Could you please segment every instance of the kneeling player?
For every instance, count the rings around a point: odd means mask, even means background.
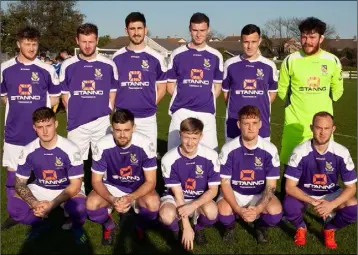
[[[279,177],[279,161],[277,149],[275,145],[265,140],[258,135],[261,125],[260,113],[259,109],[255,106],[248,105],[241,108],[238,115],[238,126],[241,131],[241,135],[227,143],[223,147],[219,159],[221,165],[220,170],[222,192],[218,199],[219,220],[226,228],[223,239],[227,242],[233,240],[234,228],[235,214],[242,218],[246,222],[255,222],[256,238],[258,243],[267,243],[268,239],[266,233],[267,227],[274,226],[280,222],[282,215],[282,207],[280,202],[274,194],[276,187],[276,182]]]
[[[323,231],[326,247],[332,249],[337,248],[335,237],[335,230],[342,228],[357,221],[357,199],[355,198],[357,177],[353,161],[347,148],[330,139],[336,129],[333,117],[329,112],[319,112],[314,115],[311,127],[313,134],[313,139],[310,139],[296,147],[291,156],[285,173],[286,181],[285,189],[287,194],[283,203],[284,213],[288,220],[297,228],[294,243],[300,246],[306,244],[306,234],[307,230],[306,225],[303,219],[303,211],[310,205],[312,205],[316,213],[325,220]],[[344,185],[343,191],[339,186],[338,180],[340,175]]]
[[[150,139],[140,133],[135,132],[134,115],[126,109],[116,110],[112,117],[112,124],[113,134],[109,134],[101,138],[94,148],[93,154],[92,175],[92,182],[93,190],[88,196],[86,205],[89,218],[94,222],[102,224],[103,228],[103,232],[102,245],[112,245],[114,241],[115,231],[115,225],[112,220],[111,214],[107,212],[113,208],[120,214],[127,213],[132,206],[138,215],[136,230],[138,239],[143,239],[143,229],[149,222],[157,218],[159,207],[159,197],[155,190],[156,182],[156,171],[157,167],[156,154],[155,150]]]
[[[34,111],[32,116],[34,128],[39,138],[25,146],[20,156],[16,173],[16,182],[15,186],[16,194],[8,203],[8,211],[12,218],[21,223],[28,225],[32,225],[33,229],[27,239],[33,239],[44,230],[47,225],[42,219],[47,217],[48,213],[58,206],[62,205],[72,220],[73,224],[72,229],[75,235],[77,244],[87,243],[87,239],[82,227],[86,219],[85,196],[81,188],[83,173],[83,166],[79,148],[74,143],[56,134],[56,128],[58,124],[54,111],[47,107],[41,107]],[[35,182],[26,185],[32,171],[34,172]]]
[[[162,169],[165,185],[168,189],[162,198],[159,213],[161,222],[174,232],[174,235],[177,240],[179,230],[178,219],[182,220],[183,231],[182,242],[185,249],[192,250],[194,238],[198,244],[203,244],[207,243],[203,230],[205,226],[213,225],[216,221],[218,212],[216,204],[213,200],[218,191],[218,186],[220,183],[218,157],[216,151],[199,144],[202,137],[204,126],[200,120],[193,118],[188,118],[181,122],[180,131],[181,145],[172,149],[163,156],[162,161]],[[194,217],[194,232],[189,221],[189,217]]]

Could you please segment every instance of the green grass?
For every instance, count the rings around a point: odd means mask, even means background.
[[[1,251],[5,254],[25,253],[42,254],[101,254],[124,253],[178,253],[185,254],[186,252],[179,248],[172,248],[166,244],[167,233],[161,227],[156,227],[148,231],[148,237],[149,241],[144,244],[139,245],[135,243],[131,230],[134,223],[132,219],[117,232],[117,240],[114,247],[105,247],[100,244],[102,231],[100,225],[92,223],[88,219],[85,225],[85,229],[90,239],[90,244],[82,248],[75,245],[70,232],[62,231],[61,226],[63,219],[61,210],[56,210],[49,216],[53,225],[52,230],[34,242],[24,245],[24,239],[29,227],[18,225],[9,230],[1,232]],[[357,248],[357,224],[351,225],[337,232],[336,238],[339,246],[337,250],[332,251],[325,248],[321,239],[321,226],[313,214],[306,214],[305,219],[309,226],[309,230],[307,238],[308,242],[305,247],[294,247],[293,242],[294,228],[290,225],[281,224],[269,230],[271,243],[266,246],[257,245],[249,227],[240,221],[236,222],[236,241],[228,245],[222,242],[220,229],[212,227],[205,230],[209,244],[203,247],[195,246],[193,253],[228,254],[308,254],[356,254]],[[335,140],[349,148],[354,161],[357,166],[357,141],[356,137],[357,123],[356,119],[357,113],[357,80],[345,80],[345,91],[343,97],[334,105],[337,128]],[[158,122],[158,151],[162,156],[166,151],[166,144],[169,124],[170,120],[167,111],[170,98],[166,96],[160,104],[157,116]],[[283,102],[276,98],[272,108],[272,141],[280,150],[280,140],[282,132],[283,114]],[[217,123],[219,146],[224,144],[224,125],[225,107],[222,96],[217,101]],[[2,198],[1,203],[1,212],[2,222],[7,217],[5,196],[4,194],[5,172],[3,168],[1,183]],[[59,125],[58,132],[62,135],[66,136],[65,125],[65,114],[58,114]],[[163,190],[162,182],[159,178],[157,189]],[[114,219],[118,220],[118,216],[114,214]],[[2,106],[1,111],[3,116],[4,110]],[[88,168],[85,173],[90,173]]]

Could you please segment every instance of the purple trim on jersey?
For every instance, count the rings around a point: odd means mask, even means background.
[[[294,180],[298,182],[297,186],[309,195],[316,196],[322,196],[331,193],[333,193],[339,189],[339,176],[341,176],[342,180],[345,184],[356,183],[357,175],[353,165],[352,168],[347,169],[348,164],[354,164],[351,162],[345,163],[345,158],[328,151],[323,155],[319,154],[312,144],[312,140],[310,140],[310,146],[312,151],[303,156],[294,151],[285,172],[285,177]],[[331,142],[330,145],[331,147],[334,142]],[[351,160],[350,155],[348,161]]]
[[[60,86],[58,86],[58,78],[54,68],[50,64],[47,70],[44,66],[48,64],[39,63],[40,60],[36,60],[29,64],[24,64],[18,61],[17,58],[9,60],[15,63],[7,68],[6,63],[3,63],[1,73],[2,71],[1,94],[3,95],[7,95],[8,99],[6,107],[7,109],[7,113],[5,117],[5,142],[11,144],[22,146],[24,146],[34,140],[37,136],[33,128],[32,117],[32,113],[37,109],[44,106],[50,106],[49,95],[57,96],[60,95]]]
[[[140,147],[132,144],[127,148],[122,148],[117,146],[103,150],[99,160],[93,159],[92,167],[92,171],[98,174],[104,174],[104,178],[103,182],[111,185],[126,193],[131,193],[138,189],[145,181],[144,172],[143,168],[147,168],[147,170],[153,170],[157,168],[157,164],[156,157],[148,158],[147,153]]]
[[[214,172],[214,166],[211,160],[204,157],[198,155],[191,159],[183,155],[180,151],[179,147],[177,147],[177,151],[180,157],[172,163],[169,178],[164,178],[165,185],[168,189],[164,195],[170,194],[170,195],[174,196],[174,195],[170,188],[177,185],[181,185],[184,195],[184,199],[196,199],[201,196],[204,192],[208,190],[209,185],[220,185],[220,177],[219,172]]]
[[[267,151],[259,147],[257,147],[251,150],[244,147],[240,136],[226,145],[230,144],[232,146],[237,143],[237,146],[230,149],[223,148],[220,157],[221,164],[220,173],[221,178],[231,178],[231,185],[233,190],[244,195],[253,195],[262,193],[266,184],[266,179],[279,179],[280,176],[279,171],[279,166],[274,166],[272,162],[274,160],[272,155]]]
[[[118,84],[117,76],[114,63],[109,59],[103,60],[104,56],[97,56],[97,58],[89,61],[82,59],[78,56],[75,56],[63,62],[60,73],[60,83],[63,94],[69,94],[67,116],[67,130],[70,131],[82,125],[90,122],[104,116],[109,115],[112,111],[109,105],[109,95],[110,91],[116,91]]]
[[[257,106],[260,110],[262,123],[262,127],[259,132],[260,137],[270,137],[270,106],[269,91],[273,92],[277,90],[277,81],[275,81],[274,76],[276,71],[267,63],[261,61],[262,56],[256,61],[252,62],[238,56],[227,61],[224,68],[225,76],[223,82],[223,91],[229,92],[228,106],[227,111],[227,119],[226,121],[227,127],[226,131],[229,138],[235,138],[241,134],[240,130],[237,126],[238,114],[239,110],[244,106],[249,105]]]
[[[155,57],[155,53],[150,54],[153,50],[146,47],[143,51],[137,52],[129,50],[127,47],[125,49],[121,49],[122,53],[114,56],[113,60],[117,67],[119,75],[119,88],[116,95],[115,105],[116,109],[121,108],[128,109],[133,113],[136,118],[141,118],[153,116],[157,112],[156,98],[157,100],[156,83],[166,83],[167,79],[166,67],[164,65],[164,58],[161,64],[160,59]]]
[[[198,112],[205,112],[215,114],[215,96],[213,90],[214,83],[221,83],[223,78],[223,72],[222,61],[219,57],[207,49],[211,48],[207,45],[203,50],[199,50],[190,48],[186,45],[186,50],[179,53],[174,56],[171,63],[168,68],[168,81],[177,82],[176,87],[170,107],[170,112],[173,113],[182,108],[183,108]]]
[[[30,176],[33,170],[35,178],[35,183],[39,186],[44,188],[56,190],[61,189],[65,189],[70,183],[69,179],[79,178],[84,176],[83,168],[83,164],[75,165],[71,162],[70,157],[66,152],[58,147],[50,150],[43,148],[41,145],[33,151],[29,153],[26,157],[24,164],[19,164],[16,173],[17,177],[28,179]]]

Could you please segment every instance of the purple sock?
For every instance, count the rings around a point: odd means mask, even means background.
[[[5,185],[6,187],[6,191],[7,199],[9,199],[9,197],[13,197],[14,196],[16,192],[14,188],[16,180],[16,172],[14,171],[7,171],[7,176]]]
[[[305,207],[305,206],[304,202],[302,202],[291,196],[287,195],[286,195],[283,202],[283,206],[284,214],[289,221],[297,228],[301,227],[306,228],[306,225],[303,219],[303,211]]]
[[[150,222],[155,220],[157,218],[158,212],[159,211],[150,211],[147,209],[143,207],[140,207],[139,211],[138,218],[137,226],[141,228],[146,228]]]
[[[42,220],[38,217],[33,214],[33,211],[28,204],[24,201],[18,198],[12,197],[8,202],[7,207],[9,215],[14,219],[14,220],[26,225],[35,225],[41,222]]]
[[[328,223],[325,225],[324,229],[328,229],[326,230],[333,229],[339,229],[344,227],[355,222],[357,219],[357,205],[353,205],[353,206],[344,207],[344,208],[337,210],[335,217]]]
[[[219,212],[218,217],[219,221],[223,224],[225,228],[231,228],[234,224],[235,221],[235,217],[232,213],[232,215],[227,215],[229,216],[221,215]]]
[[[163,222],[162,224],[171,231],[176,232],[180,231],[179,230],[179,227],[178,220],[176,217],[173,222],[171,224],[167,225],[166,226]]]
[[[272,227],[276,225],[280,222],[283,213],[281,212],[282,213],[272,215],[270,214],[265,214],[263,213],[261,214],[259,219],[258,220],[258,226],[263,227]]]
[[[73,227],[80,227],[84,224],[87,217],[87,214],[85,204],[85,197],[76,197],[71,199],[66,202],[64,208],[69,215],[72,220]]]
[[[210,220],[205,216],[201,214],[200,213],[199,219],[198,217],[197,223],[194,227],[194,231],[201,230],[205,228],[206,226],[210,226],[214,224],[217,220],[217,218],[213,220]]]
[[[114,229],[115,227],[114,223],[108,213],[108,209],[106,208],[98,208],[100,209],[92,210],[87,209],[87,214],[90,220],[96,223],[102,224],[106,229]]]

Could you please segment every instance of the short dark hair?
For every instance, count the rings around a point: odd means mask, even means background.
[[[18,31],[16,35],[16,39],[19,41],[25,39],[32,40],[36,40],[37,42],[40,38],[40,32],[35,28],[30,26],[26,26]]]
[[[203,13],[197,12],[195,13],[191,16],[189,26],[192,24],[190,23],[199,24],[204,22],[207,23],[207,24],[209,28],[209,24],[210,22],[209,17],[205,14]]]
[[[185,132],[197,134],[202,133],[203,131],[204,126],[202,121],[196,118],[189,117],[181,122],[180,127],[180,132]]]
[[[64,59],[59,55],[55,57],[55,60],[58,61],[64,61]]]
[[[260,37],[261,35],[261,31],[259,27],[253,24],[248,24],[244,26],[241,31],[241,36],[244,35],[249,35],[254,33],[257,32]]]
[[[334,118],[334,116],[328,112],[324,111],[319,111],[321,112],[316,112],[318,113],[314,114],[312,121],[312,123],[313,125],[317,117],[328,117],[332,119],[333,125],[335,125]]]
[[[134,123],[134,114],[130,111],[127,109],[117,109],[113,114],[111,120],[113,126],[114,123],[119,124],[124,124],[128,122],[129,120],[133,125]]]
[[[77,36],[78,38],[80,34],[89,35],[93,33],[94,34],[98,37],[98,27],[95,25],[91,23],[87,23],[80,25],[77,29]]]
[[[240,122],[244,117],[247,118],[254,118],[256,117],[260,119],[261,118],[261,114],[259,108],[255,106],[251,105],[246,105],[240,109],[238,113],[238,118]]]
[[[38,122],[48,121],[52,119],[56,120],[56,115],[54,111],[51,108],[47,107],[40,107],[33,112],[32,116],[32,120],[33,124],[37,123]]]
[[[67,53],[68,55],[68,53],[67,49],[62,49],[61,48],[60,53]]]
[[[320,35],[324,35],[324,34],[326,30],[326,23],[314,17],[309,17],[299,23],[299,29],[301,33],[307,33],[316,32],[320,34]]]
[[[40,57],[42,57],[46,58],[47,56],[45,52],[41,52],[43,53],[40,53]]]
[[[144,14],[143,14],[139,12],[132,12],[126,17],[125,22],[126,28],[128,28],[129,24],[135,22],[142,22],[145,28],[146,26],[146,20]]]

